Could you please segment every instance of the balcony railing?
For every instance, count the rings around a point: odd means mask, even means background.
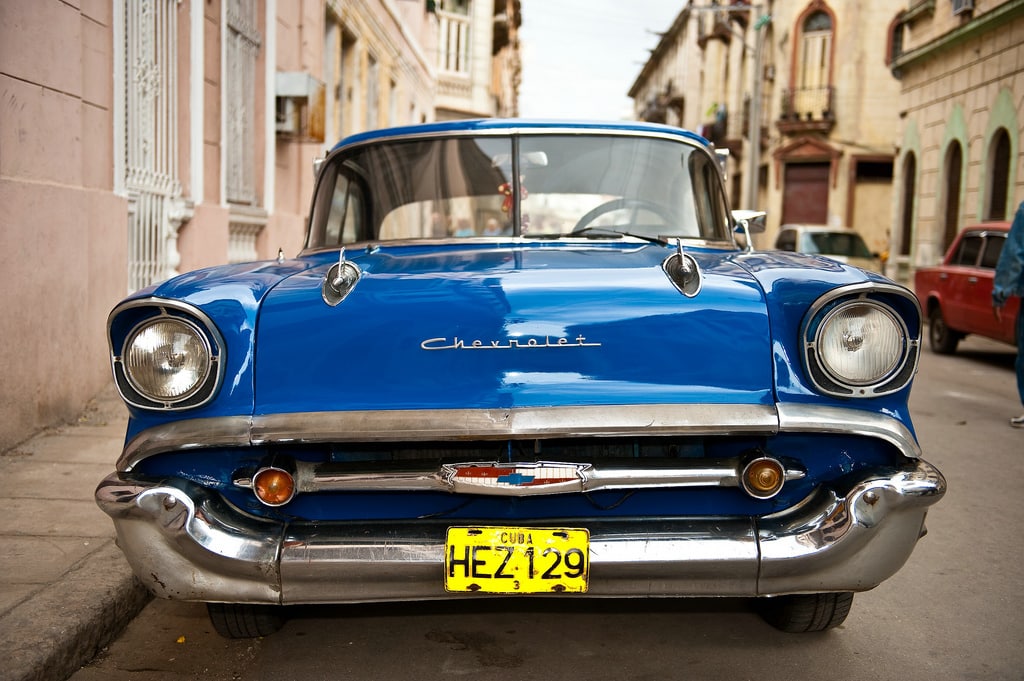
[[[788,89],[783,91],[780,115],[777,126],[781,133],[792,134],[811,131],[828,133],[835,124],[834,99],[834,87]]]

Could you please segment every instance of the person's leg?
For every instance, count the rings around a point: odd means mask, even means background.
[[[1018,351],[1015,365],[1018,391],[1021,404],[1024,405],[1024,302],[1022,302],[1021,308],[1017,316],[1016,330],[1017,338]],[[1010,424],[1014,427],[1024,428],[1024,414],[1010,419]]]

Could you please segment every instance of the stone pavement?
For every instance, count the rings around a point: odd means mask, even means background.
[[[63,681],[91,658],[121,631],[151,598],[134,576],[116,544],[113,523],[94,503],[93,494],[98,482],[112,470],[123,443],[128,414],[112,385],[91,401],[76,423],[51,428],[0,454],[0,517],[6,518],[0,532],[0,642],[6,658],[0,662],[0,681]]]

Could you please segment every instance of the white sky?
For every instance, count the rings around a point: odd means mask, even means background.
[[[611,120],[633,117],[632,101],[627,94],[660,37],[654,33],[667,31],[685,3],[681,0],[522,0],[522,23],[520,31],[523,65],[519,102],[519,116],[530,118],[573,118]]]

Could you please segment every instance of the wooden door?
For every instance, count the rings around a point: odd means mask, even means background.
[[[826,224],[828,213],[828,192],[830,163],[792,163],[785,166],[784,177],[782,224]]]

